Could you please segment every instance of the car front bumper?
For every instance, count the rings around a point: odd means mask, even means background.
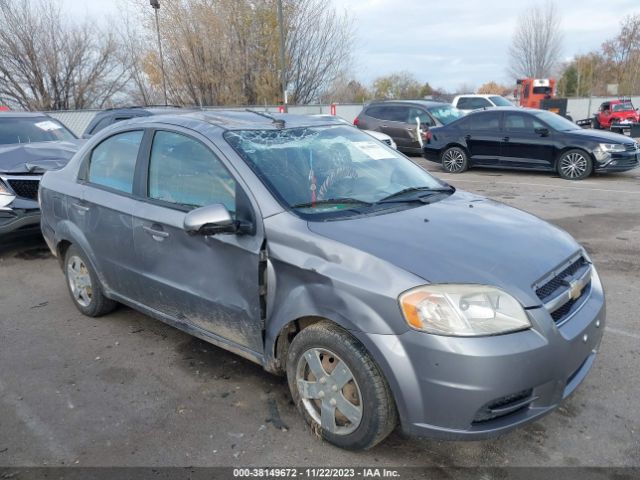
[[[393,391],[404,432],[433,438],[474,440],[498,435],[550,412],[582,382],[593,365],[605,326],[605,303],[601,284],[596,275],[587,299],[570,318],[558,327],[544,308],[527,309],[532,325],[531,329],[511,334],[471,338],[437,336],[411,330],[401,335],[380,335],[362,334],[361,340],[379,363]]]
[[[35,231],[39,230],[41,217],[38,203],[30,200],[16,199],[10,206],[0,208],[0,235],[8,234],[20,230],[29,230],[33,229]]]
[[[604,172],[627,171],[636,168],[640,165],[640,152],[618,152],[609,154],[601,161],[596,161],[593,169],[597,172]]]

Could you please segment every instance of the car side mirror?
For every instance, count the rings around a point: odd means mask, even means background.
[[[223,204],[213,204],[192,210],[185,216],[184,220],[183,227],[186,232],[191,234],[212,235],[228,233],[236,233],[238,229],[236,222],[232,219],[231,214]]]
[[[549,130],[548,128],[540,127],[535,129],[535,133],[543,137],[545,137],[549,135]]]

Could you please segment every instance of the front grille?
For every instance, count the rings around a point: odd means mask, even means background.
[[[615,165],[612,161],[612,165],[617,166],[634,166],[638,164],[638,160],[634,157],[630,157],[632,158],[627,158],[615,159]]]
[[[585,258],[581,256],[555,276],[541,286],[536,289],[536,294],[540,300],[544,301],[549,298],[560,288],[565,287],[565,279],[572,276],[588,263]]]
[[[9,179],[8,182],[10,187],[11,187],[18,197],[27,198],[27,199],[36,200],[38,199],[38,194],[39,180],[13,180]]]
[[[493,400],[480,408],[474,417],[473,422],[475,424],[488,421],[521,411],[523,409],[528,407],[528,403],[518,407],[520,403],[528,398],[531,398],[530,402],[534,400],[532,397],[532,389],[528,389]],[[509,406],[514,406],[514,409],[510,409]]]
[[[638,144],[636,143],[632,143],[634,144],[626,144],[625,146],[625,150],[630,152],[634,152],[637,150]]]
[[[556,324],[560,325],[572,315],[582,304],[589,294],[591,286],[591,265],[582,255],[565,267],[558,273],[553,274],[542,281],[542,285],[537,284],[534,288],[537,296],[543,303]],[[577,298],[573,298],[574,294],[578,294]],[[575,291],[576,287],[581,290]]]

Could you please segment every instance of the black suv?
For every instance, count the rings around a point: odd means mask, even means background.
[[[353,122],[360,129],[382,132],[392,137],[401,151],[408,153],[421,154],[422,150],[417,131],[417,123],[416,116],[419,120],[422,130],[432,127],[445,125],[463,116],[462,112],[447,103],[421,100],[400,100],[396,101],[379,101],[368,104]]]
[[[101,130],[117,122],[133,118],[170,113],[175,113],[177,109],[182,108],[175,106],[150,106],[146,107],[138,106],[108,109],[98,112],[89,124],[85,130],[82,137],[87,140]],[[180,110],[180,112],[185,112],[188,110]]]

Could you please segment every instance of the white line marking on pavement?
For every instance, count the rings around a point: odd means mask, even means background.
[[[64,445],[55,435],[49,426],[29,408],[27,404],[12,392],[7,390],[0,380],[0,398],[3,403],[13,408],[17,416],[43,445],[44,448],[49,451],[56,461],[61,460],[69,460],[74,458],[70,452],[62,445]]]
[[[640,335],[610,327],[605,327],[605,331],[621,335],[640,340]]]

